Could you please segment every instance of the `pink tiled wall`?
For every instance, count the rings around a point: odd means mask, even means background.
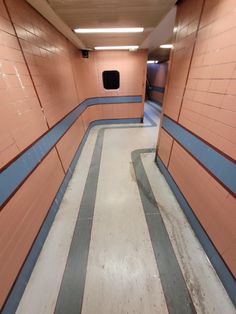
[[[184,1],[178,5],[177,17],[176,26],[178,30],[176,34],[175,49],[172,51],[170,67],[170,74],[166,93],[165,108],[165,113],[173,119],[177,120],[178,118],[185,88],[190,64],[197,30],[203,4],[203,0],[193,0],[189,1]]]
[[[7,0],[6,2],[26,59],[30,71],[39,96],[40,101],[44,109],[44,112],[49,125],[52,126],[78,105],[78,100],[72,70],[72,65],[70,61],[70,51],[72,48],[66,39],[40,15],[24,0]]]
[[[13,28],[10,21],[2,1],[0,1],[0,117],[1,121],[0,126],[0,168],[3,166],[34,141],[48,129],[43,116],[40,105],[31,80]]]
[[[191,207],[216,247],[232,271],[232,272],[236,277],[236,266],[235,262],[236,258],[236,253],[233,249],[236,239],[236,213],[235,209],[236,202],[234,197],[226,190],[203,168],[176,142],[174,142],[173,148],[168,169],[180,189],[191,206]]]
[[[179,121],[183,125],[199,136],[219,149],[229,156],[235,159],[236,153],[236,53],[236,5],[235,1],[216,1],[208,0],[205,5],[199,29],[188,80],[187,89],[183,99],[183,104]]]
[[[184,0],[178,5],[177,16],[177,30],[175,47],[172,53],[166,98],[164,104],[164,114],[180,124],[228,158],[235,161],[236,157],[236,42],[236,2],[231,0],[207,0],[203,1],[193,0]],[[161,128],[157,151],[159,156],[169,171],[220,254],[225,261],[232,273],[236,276],[236,199],[219,183],[183,148],[175,140],[172,148],[171,143],[171,137]]]
[[[0,228],[1,232],[0,241],[0,278],[1,282],[0,289],[0,309],[7,296],[26,257],[39,230],[64,176],[58,157],[54,148],[39,166],[26,181],[22,187],[18,190],[14,196],[0,212]]]
[[[80,52],[24,0],[5,0],[6,5],[0,0],[0,167],[0,171],[19,154],[87,98],[93,97],[141,95],[144,100],[144,93],[146,74],[146,51],[140,51],[131,53],[123,52],[105,52],[91,53],[88,59],[82,58]],[[90,121],[101,119],[128,118],[141,118],[143,114],[143,103],[137,104],[127,104],[90,106],[79,118],[7,203],[0,211],[0,311],[6,299],[59,188]],[[104,91],[101,80],[101,71],[112,69],[118,69],[121,74],[121,85],[119,91]]]
[[[158,148],[159,155],[161,158],[165,166],[168,167],[169,162],[170,154],[172,148],[173,142],[173,138],[163,129],[161,129],[161,133],[159,141]]]
[[[154,64],[148,64],[147,67],[147,75],[150,85],[153,86],[164,87],[165,89],[167,78],[168,66],[168,62],[164,62],[166,63]],[[164,93],[152,90],[151,93],[151,98],[155,101],[159,101],[157,102],[163,103]]]

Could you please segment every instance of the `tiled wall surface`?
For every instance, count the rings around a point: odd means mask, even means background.
[[[184,0],[178,5],[177,16],[177,30],[175,47],[172,53],[169,78],[164,106],[164,115],[186,128],[186,138],[190,132],[209,146],[235,164],[236,154],[236,25],[236,2],[232,0],[207,0],[203,1],[193,0]],[[236,203],[235,194],[229,190],[219,181],[215,179],[214,175],[200,163],[196,161],[195,156],[188,153],[186,149],[175,140],[162,128],[157,149],[158,156],[162,161],[177,184],[201,224],[234,277],[236,277]],[[221,172],[228,171],[222,167]]]
[[[28,4],[23,0],[0,0],[0,174],[26,149],[43,135],[87,98],[113,96],[141,96],[144,100],[144,93],[146,69],[146,51],[140,51],[131,53],[121,52],[91,53],[88,59],[82,58],[80,52],[74,47]],[[100,119],[131,118],[141,118],[143,114],[143,102],[136,103],[108,104],[101,104],[88,107],[23,183],[16,192],[0,210],[0,311],[46,216],[71,162],[90,122]],[[121,77],[121,88],[117,91],[104,91],[101,80],[101,71],[110,69],[119,69]]]
[[[184,3],[179,5],[178,8],[176,26],[178,30],[176,34],[175,47],[174,51],[172,53],[170,67],[170,75],[168,83],[168,92],[166,96],[165,107],[165,113],[174,120],[178,119],[180,109],[185,88],[190,64],[197,31],[198,27],[198,24],[203,4],[203,0],[193,0],[189,1],[184,1]]]
[[[14,30],[2,1],[0,1],[0,117],[1,121],[0,126],[0,168],[7,163],[48,129],[44,119],[38,99],[36,94],[27,68],[17,39]]]
[[[236,153],[236,55],[236,6],[235,1],[206,1],[199,29],[187,85],[187,89],[183,99],[183,104],[179,121],[183,125],[199,136],[219,149],[229,156],[235,159]]]
[[[168,67],[168,62],[164,62],[166,63],[154,64],[148,64],[147,67],[147,75],[149,82],[152,87],[151,93],[150,95],[152,100],[158,102],[162,104],[163,102],[165,86],[166,86]]]
[[[72,72],[72,65],[70,61],[70,50],[72,49],[67,40],[27,3],[23,0],[6,0],[7,6],[18,37],[21,45],[35,85],[37,90],[40,101],[44,109],[45,115],[50,127],[58,121],[74,108],[78,103],[77,95]]]

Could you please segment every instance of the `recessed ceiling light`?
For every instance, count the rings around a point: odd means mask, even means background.
[[[94,33],[134,33],[143,32],[144,30],[144,28],[140,27],[137,27],[133,28],[77,28],[73,30],[77,33],[83,34]]]
[[[136,50],[140,47],[138,46],[102,46],[100,47],[96,47],[93,49],[98,50]]]
[[[171,44],[164,44],[159,46],[161,47],[159,48],[163,48],[166,49],[164,48],[171,49],[173,48],[173,45]]]
[[[176,33],[178,29],[177,27],[174,27],[173,32]]]
[[[158,60],[148,60],[147,63],[150,64],[154,64],[158,63]]]

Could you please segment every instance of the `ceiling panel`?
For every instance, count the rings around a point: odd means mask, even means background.
[[[167,13],[174,4],[176,0],[86,0],[48,0],[49,3],[55,11],[67,24],[72,29],[79,27],[85,28],[118,27],[145,27],[145,33],[133,34],[125,34],[105,35],[103,34],[77,35],[88,48],[93,48],[94,46],[117,45],[140,45]]]

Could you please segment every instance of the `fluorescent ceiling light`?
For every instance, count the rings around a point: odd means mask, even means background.
[[[165,48],[169,49],[173,48],[173,45],[171,44],[164,44],[159,46],[161,47],[159,48]]]
[[[95,50],[136,50],[140,47],[138,46],[102,46],[104,47],[100,46],[102,47],[95,47]]]
[[[144,30],[144,28],[140,27],[137,27],[133,28],[78,28],[73,30],[77,33],[83,34],[94,33],[134,33],[143,32]]]
[[[153,64],[158,63],[158,60],[148,60],[147,63],[149,64]]]

